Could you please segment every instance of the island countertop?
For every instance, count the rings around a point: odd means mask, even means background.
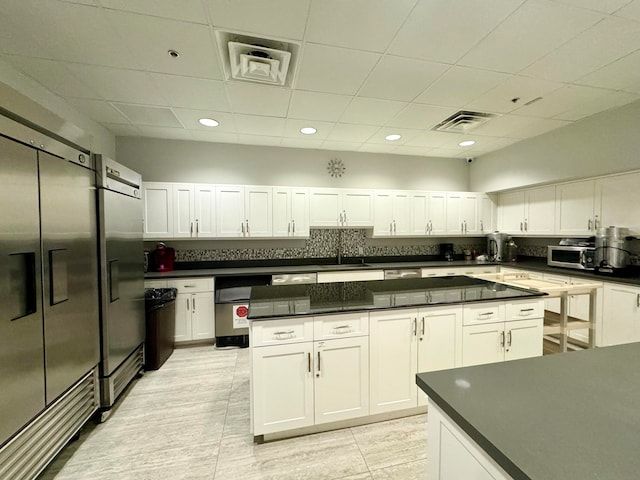
[[[637,479],[640,471],[640,457],[638,453],[640,432],[640,343],[630,344],[493,364],[417,374],[416,382],[424,392],[513,478],[539,480]]]
[[[540,296],[545,294],[529,290],[465,276],[421,278],[297,285],[259,286],[252,287],[249,305],[249,320],[259,320],[287,316],[310,315],[391,308],[446,305],[475,302],[514,300]]]

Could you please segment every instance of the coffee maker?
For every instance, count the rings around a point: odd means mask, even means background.
[[[509,235],[495,231],[495,232],[487,234],[487,260],[491,262],[502,262],[508,260],[506,256],[507,251],[507,243],[510,238]]]
[[[156,249],[152,253],[153,264],[155,271],[161,272],[170,271],[174,269],[175,254],[175,250],[173,248],[167,247],[165,243],[161,242],[156,245]]]
[[[440,243],[439,246],[439,256],[440,260],[453,261],[454,257],[454,247],[453,243]]]

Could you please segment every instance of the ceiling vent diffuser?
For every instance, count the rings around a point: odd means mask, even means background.
[[[456,133],[467,133],[497,116],[495,114],[479,112],[467,111],[461,110],[452,115],[432,128],[432,130],[437,131]]]
[[[295,43],[263,38],[251,37],[246,35],[222,31],[216,31],[216,36],[227,79],[233,79],[282,86],[291,86],[299,49],[299,45]]]

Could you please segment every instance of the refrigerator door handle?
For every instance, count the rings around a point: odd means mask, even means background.
[[[68,283],[67,248],[61,248],[59,249],[53,249],[48,251],[49,269],[49,286],[50,296],[49,301],[50,305],[55,305],[69,300],[68,293]]]
[[[8,255],[9,263],[9,271],[10,283],[16,286],[16,293],[9,298],[9,308],[11,321],[18,320],[37,312],[38,308],[38,304],[36,280],[36,251],[21,253],[13,253]]]
[[[119,266],[118,259],[112,259],[108,261],[108,277],[109,299],[111,303],[115,302],[120,298],[119,293]]]

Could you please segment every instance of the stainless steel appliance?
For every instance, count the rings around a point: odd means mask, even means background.
[[[595,247],[572,245],[574,246],[560,245],[549,245],[547,255],[547,265],[552,266],[585,270],[593,270],[595,266]]]
[[[48,462],[98,409],[97,366],[99,361],[98,272],[95,204],[95,174],[89,152],[59,137],[54,138],[42,128],[0,108],[0,244],[0,404],[0,478],[35,478]]]
[[[251,290],[252,286],[267,285],[271,283],[272,276],[255,275],[257,276],[216,277],[215,294],[215,323],[216,347],[228,347],[232,346],[244,348],[249,346],[248,311]]]
[[[400,269],[384,270],[384,280],[391,279],[419,278],[421,278],[422,273],[420,268],[409,269],[410,268]]]
[[[487,260],[493,262],[502,262],[508,260],[506,256],[507,250],[507,243],[510,238],[510,236],[506,234],[495,231],[495,232],[487,234]]]
[[[140,197],[141,175],[102,155],[95,155],[97,173],[100,265],[100,318],[101,348],[100,367],[101,407],[108,408],[112,406],[119,395],[141,369],[143,364],[143,345],[145,334],[144,290],[143,217],[142,203]]]
[[[629,240],[630,240],[628,228],[610,226],[610,227],[598,229],[595,240],[595,268],[597,272],[606,273],[613,273],[627,268],[630,264]]]

